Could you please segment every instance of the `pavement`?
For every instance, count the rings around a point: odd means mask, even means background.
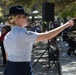
[[[58,49],[60,49],[59,53],[60,52],[59,60],[60,60],[61,71],[62,75],[76,75],[76,56],[74,55],[68,56],[67,53],[68,45],[67,47],[66,43],[61,42],[61,48]],[[64,46],[63,47],[63,45],[64,45]]]
[[[33,68],[34,69],[34,75],[59,75],[58,71],[54,63],[51,67],[49,67],[49,62],[48,62],[49,58],[48,58],[48,53],[47,53],[48,51],[45,52],[46,49],[47,48],[47,44],[45,44],[46,43],[46,41],[45,42],[41,42],[37,44],[37,47],[33,49],[33,52],[32,52],[32,65],[34,65],[36,63],[36,65]],[[50,62],[50,65],[52,64],[52,62]],[[44,55],[41,57],[41,56],[44,53]],[[39,59],[38,63],[37,61]],[[44,52],[45,52],[45,53]],[[41,57],[41,58],[40,57]],[[39,58],[40,58],[40,59]],[[36,62],[37,62],[37,63]],[[48,66],[48,67],[47,66]]]
[[[5,67],[0,67],[0,74],[1,75],[3,75],[3,72]],[[0,52],[0,66],[2,65],[2,58],[1,49]]]
[[[47,42],[46,44],[47,41],[42,41],[44,42],[35,43],[35,44],[32,51],[32,56],[31,60],[32,58],[32,63],[34,74],[35,75],[59,75],[59,73],[54,63],[51,67],[46,67],[49,66],[49,64],[48,59],[49,61],[47,50],[41,58],[42,53],[46,50],[47,46]],[[64,44],[61,40],[59,43],[58,41],[59,53],[59,59],[61,71],[60,69],[61,73],[61,75],[76,75],[76,56],[72,56],[68,57],[62,56],[64,53],[65,55],[68,48],[69,47],[65,45],[65,42]],[[3,72],[5,67],[0,67],[0,75],[3,75]],[[2,59],[1,50],[0,51],[0,65],[2,63]],[[39,58],[39,60],[36,64],[36,62]],[[52,64],[50,61],[50,65]]]

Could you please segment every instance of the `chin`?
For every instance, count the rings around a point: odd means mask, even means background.
[[[22,27],[27,27],[29,25],[25,25]]]
[[[29,25],[28,21],[27,23],[25,23],[24,22],[23,27],[29,26]]]

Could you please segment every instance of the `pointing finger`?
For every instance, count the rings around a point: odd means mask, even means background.
[[[74,18],[71,19],[73,22],[76,18],[76,17]]]

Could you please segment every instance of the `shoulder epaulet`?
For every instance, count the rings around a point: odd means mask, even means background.
[[[27,30],[26,34],[29,35],[34,34],[32,32],[28,31]]]

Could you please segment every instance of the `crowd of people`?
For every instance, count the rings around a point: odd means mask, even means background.
[[[5,50],[3,43],[5,35],[11,30],[11,27],[7,25],[3,25],[5,26],[2,26],[0,38],[0,44],[1,50],[3,61],[3,62],[0,66],[5,66],[7,61],[6,59],[6,55]]]

